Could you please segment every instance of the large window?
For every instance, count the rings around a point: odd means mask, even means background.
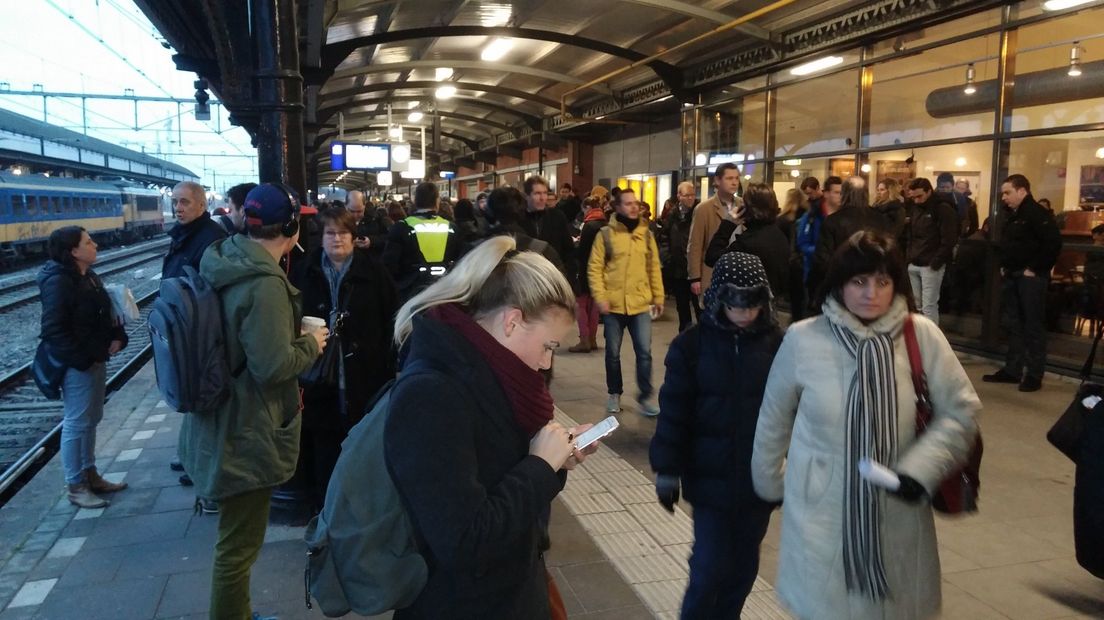
[[[858,70],[849,70],[781,87],[777,90],[777,100],[775,134],[775,157],[783,158],[806,154],[847,150],[855,147],[858,100]]]
[[[997,88],[982,88],[983,84],[996,80],[999,34],[993,34],[937,48],[923,53],[878,64],[871,68],[873,78],[869,132],[863,136],[863,147],[875,147],[985,135],[993,132]],[[966,93],[967,72],[972,68],[975,92]]]
[[[754,160],[760,160],[764,157],[766,130],[766,93],[761,93],[706,108],[701,111],[699,131],[699,151],[707,153],[739,153]]]
[[[1104,41],[1100,24],[1104,23],[1104,7],[1046,21],[1019,29],[1015,65],[1015,77],[1012,101],[1014,108],[1011,129],[1015,131],[1069,126],[1104,122]],[[1076,47],[1082,74],[1070,76],[1071,50]]]

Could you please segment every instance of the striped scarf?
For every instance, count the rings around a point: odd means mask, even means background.
[[[844,547],[844,566],[848,590],[865,594],[874,600],[885,599],[889,595],[880,534],[882,511],[879,495],[872,485],[859,476],[858,463],[864,458],[886,465],[895,464],[897,453],[897,389],[894,368],[893,334],[875,332],[861,339],[849,328],[829,320],[833,333],[839,342],[856,361],[857,369],[847,394],[846,449],[846,477],[843,527]]]

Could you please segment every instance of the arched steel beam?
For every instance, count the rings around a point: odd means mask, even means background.
[[[492,128],[502,131],[509,131],[513,128],[506,124],[492,121],[476,116],[449,111],[435,110],[431,112],[423,112],[427,119],[435,115],[447,119],[452,119],[472,122],[484,127]],[[352,120],[374,117],[383,117],[387,115],[386,109],[367,109],[371,106],[363,106],[364,109],[355,108],[343,110],[346,125]],[[405,124],[403,115],[415,110],[393,110],[392,114],[401,124]],[[491,131],[487,131],[487,135],[493,135]]]
[[[388,83],[356,85],[346,88],[320,94],[320,109],[326,109],[331,100],[363,93],[409,89],[416,90],[421,89],[434,90],[442,86],[452,86],[459,90],[463,90],[488,93],[521,99],[540,104],[554,110],[559,110],[559,102],[549,98],[540,96],[526,91],[493,85],[470,82],[440,82],[429,80],[411,81],[399,84]]]
[[[544,70],[525,65],[490,63],[483,61],[457,60],[422,60],[416,61],[375,64],[336,71],[330,79],[341,79],[376,73],[398,72],[421,69],[434,69],[440,67],[449,67],[454,69],[481,70],[487,70],[508,73],[518,73],[569,84],[583,84],[582,79],[566,74]]]
[[[461,143],[470,150],[478,150],[479,140],[453,131],[442,131],[440,136],[455,140]],[[369,131],[374,129],[378,129],[386,131],[387,127],[386,123],[368,123],[350,128],[346,125],[346,133]],[[337,137],[339,131],[333,130],[320,132],[316,138],[314,146],[316,152],[325,144],[327,140]],[[420,138],[414,138],[408,141],[410,144],[419,143]]]
[[[350,105],[355,105],[359,107],[371,105],[379,105],[394,102],[426,101],[428,97],[422,96],[401,95],[397,96],[360,99],[356,97],[350,97],[342,101],[332,101],[318,109],[318,123],[325,123],[339,111]],[[485,98],[465,97],[457,95],[447,100],[466,106],[474,106],[509,115],[523,121],[526,125],[536,129],[540,129],[542,121],[539,116],[522,112],[516,108],[486,100]]]
[[[594,51],[636,62],[646,59],[647,55],[598,40],[556,31],[502,26],[498,27],[472,26],[439,26],[433,27],[397,30],[368,35],[329,44],[324,47],[322,55],[324,69],[332,73],[355,50],[363,47],[416,39],[463,36],[479,36],[529,39],[553,42]],[[681,88],[681,72],[673,65],[659,60],[648,64],[665,83],[670,80],[669,89]]]

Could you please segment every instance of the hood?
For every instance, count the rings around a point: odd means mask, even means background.
[[[286,279],[283,271],[261,244],[242,235],[235,236],[215,241],[205,252],[200,263],[200,272],[217,290],[247,279],[264,275],[269,275]]]
[[[36,276],[36,283],[41,286],[45,281],[54,276],[60,275],[64,275],[72,277],[79,277],[79,273],[74,266],[63,264],[51,259],[44,264]]]
[[[709,288],[705,292],[703,303],[703,320],[713,327],[727,331],[759,331],[777,324],[771,301],[773,297],[765,270],[760,259],[754,255],[741,252],[730,252],[723,255],[714,266]],[[751,326],[744,330],[738,328],[728,320],[724,312],[725,305],[740,307],[761,307],[759,319]]]

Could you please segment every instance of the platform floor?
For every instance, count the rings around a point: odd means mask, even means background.
[[[98,457],[101,470],[132,485],[103,510],[78,510],[65,500],[59,462],[51,462],[0,514],[0,620],[33,618],[99,620],[206,617],[215,517],[193,515],[191,490],[179,486],[167,464],[174,451],[181,417],[162,406],[148,366],[109,402],[100,428]],[[968,358],[964,363],[986,406],[983,421],[986,442],[981,514],[961,520],[937,519],[943,570],[944,617],[958,619],[1007,618],[1104,618],[1104,583],[1081,570],[1074,560],[1072,533],[1072,465],[1045,442],[1045,431],[1071,398],[1076,383],[1048,377],[1042,391],[1025,395],[1011,387],[982,384],[979,376],[994,369],[992,363]],[[554,506],[548,564],[559,584],[571,618],[601,619],[676,618],[692,535],[688,506],[671,517],[655,503],[646,449],[656,421],[639,416],[634,403],[632,346],[626,341],[623,352],[626,392],[621,429],[571,479]],[[302,528],[272,526],[253,574],[252,593],[255,610],[287,619],[323,617],[304,608]],[[557,356],[553,392],[563,421],[595,422],[604,417],[605,390],[602,351]],[[778,514],[764,544],[761,577],[748,603],[744,618],[787,618],[774,599],[771,587],[777,564]],[[662,381],[662,360],[676,327],[669,317],[656,323],[653,341],[655,384]]]

